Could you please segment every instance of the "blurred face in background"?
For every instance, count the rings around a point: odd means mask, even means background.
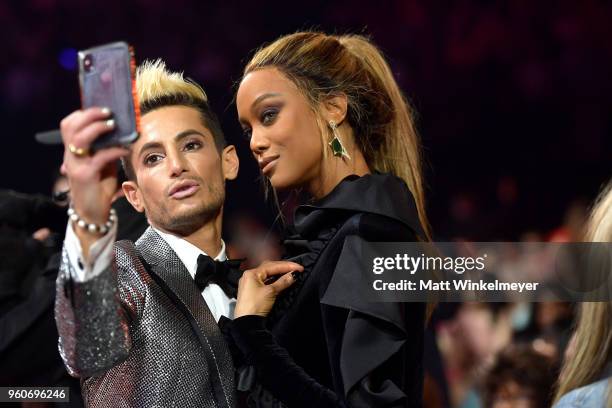
[[[513,381],[508,381],[498,389],[493,399],[492,408],[538,408],[538,405],[535,400],[533,390],[520,385]]]
[[[68,180],[65,176],[61,175],[55,180],[52,190],[52,196],[53,200],[56,204],[64,207],[68,206],[70,200],[69,191],[70,190]]]

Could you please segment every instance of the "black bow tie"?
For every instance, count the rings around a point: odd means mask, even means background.
[[[197,265],[197,270],[195,276],[195,281],[201,292],[208,284],[213,283],[218,284],[228,297],[232,298],[236,298],[237,294],[238,282],[243,272],[238,268],[245,259],[237,259],[222,261],[214,260],[210,257],[202,254],[198,256]]]

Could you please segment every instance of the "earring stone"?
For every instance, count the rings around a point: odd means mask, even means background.
[[[337,124],[333,121],[329,121],[329,125],[332,130],[334,137],[329,143],[329,147],[330,146],[335,157],[346,157],[347,159],[351,159],[347,152],[340,139],[337,129]]]

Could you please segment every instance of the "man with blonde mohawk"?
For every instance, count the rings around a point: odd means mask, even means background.
[[[221,237],[225,182],[236,178],[239,165],[234,146],[227,146],[216,115],[210,109],[205,92],[196,83],[166,69],[164,62],[146,62],[138,69],[136,83],[142,116],[140,138],[128,148],[113,147],[91,152],[89,148],[95,139],[114,127],[112,112],[102,107],[76,111],[61,121],[61,132],[65,149],[63,171],[69,179],[72,199],[61,267],[57,282],[56,311],[60,352],[71,375],[80,377],[86,405],[93,407],[234,407],[236,402],[232,356],[217,324],[222,315],[232,319],[239,273],[236,262],[228,261]],[[117,159],[122,160],[128,180],[121,186],[133,208],[147,216],[150,226],[136,242],[126,241],[115,242],[117,222],[110,205],[117,188]],[[285,272],[296,266],[289,263],[274,263],[274,268]]]

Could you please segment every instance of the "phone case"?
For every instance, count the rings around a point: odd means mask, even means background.
[[[137,139],[140,128],[139,123],[140,114],[135,85],[135,61],[132,48],[125,42],[117,42],[81,51],[78,53],[82,108],[96,107],[107,107],[111,110],[115,124],[115,129],[99,137],[93,144],[93,150],[116,145],[124,145],[132,143]]]

